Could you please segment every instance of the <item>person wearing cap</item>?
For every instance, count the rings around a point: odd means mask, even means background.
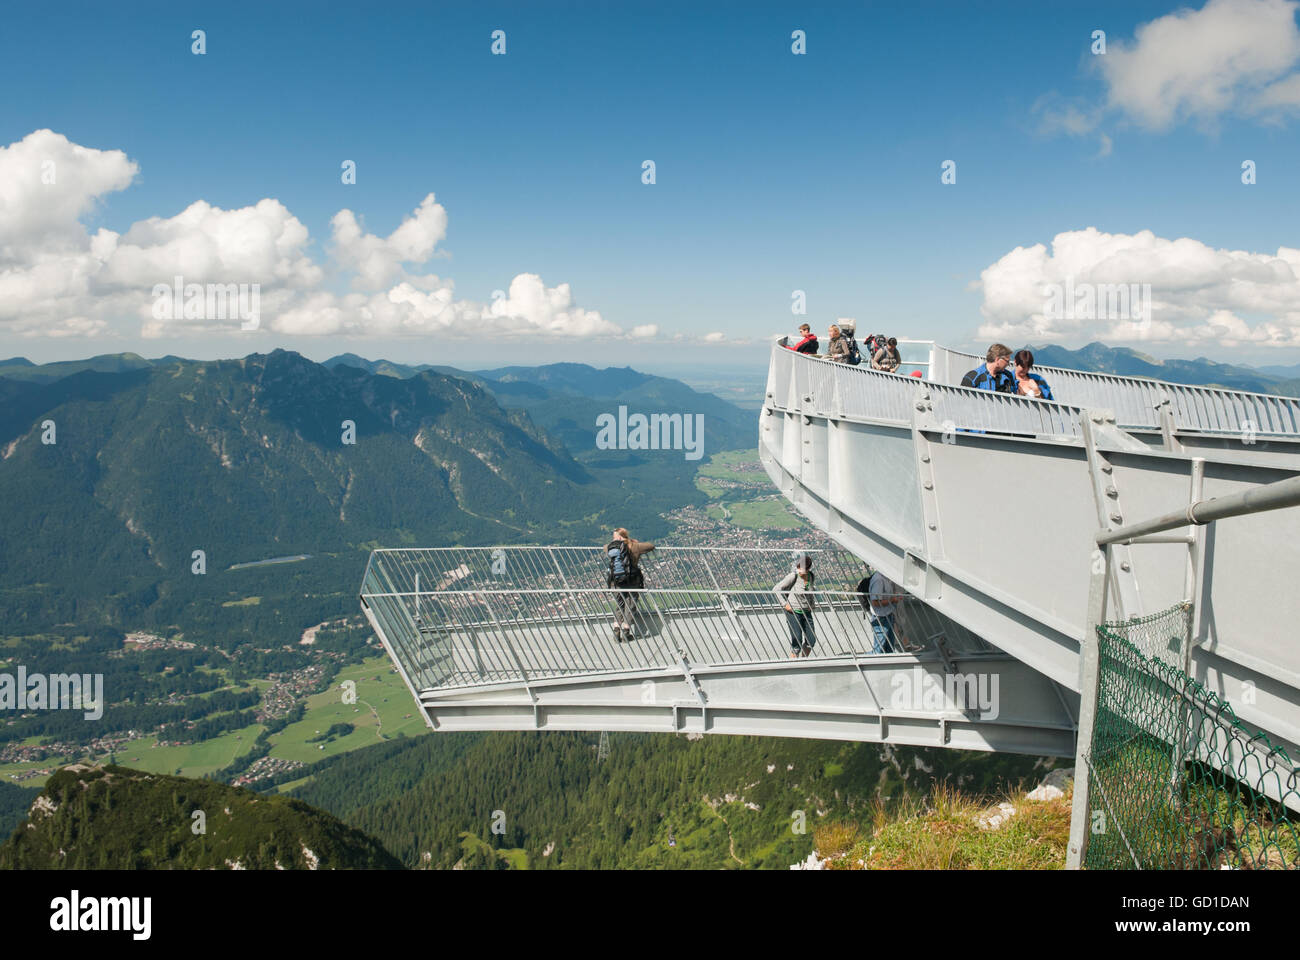
[[[781,601],[791,633],[791,658],[809,657],[816,643],[813,618],[814,602],[814,576],[811,569],[812,561],[810,555],[804,554],[799,558],[791,572],[773,587],[773,591]]]

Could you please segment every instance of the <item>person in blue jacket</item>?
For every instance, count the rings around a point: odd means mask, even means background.
[[[1014,355],[1014,378],[1016,386],[1016,393],[1023,396],[1046,400],[1054,400],[1050,387],[1045,379],[1039,374],[1032,372],[1034,360],[1032,352],[1027,349],[1022,349]]]
[[[1007,370],[1012,354],[1008,347],[998,342],[989,347],[986,356],[986,363],[968,372],[961,381],[961,386],[1005,393],[1016,393],[1015,377]]]

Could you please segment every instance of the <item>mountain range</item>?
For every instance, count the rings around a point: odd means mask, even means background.
[[[705,500],[678,451],[597,451],[594,414],[627,402],[641,409],[706,413],[712,452],[755,443],[753,415],[670,380],[566,365],[553,377],[531,385],[515,372],[493,378],[421,370],[399,378],[345,363],[322,365],[281,349],[232,361],[143,360],[131,354],[40,367],[9,360],[0,374],[0,596],[0,618],[9,633],[32,633],[56,623],[79,622],[148,626],[248,616],[265,623],[269,611],[219,610],[220,605],[251,596],[315,597],[315,609],[295,611],[296,628],[356,610],[354,593],[368,549],[377,546],[602,542],[611,526],[629,525],[652,537],[667,530],[663,512]],[[311,560],[275,568],[229,569],[238,564],[301,554]],[[195,572],[201,550],[205,573]]]
[[[469,372],[446,366],[408,366],[385,361],[369,361],[354,354],[342,354],[324,361],[323,365],[332,369],[348,366],[385,376],[407,378],[431,371],[475,382],[491,393],[504,408],[526,410],[535,422],[564,442],[580,460],[625,463],[645,462],[646,458],[627,451],[614,452],[598,450],[593,444],[595,418],[603,413],[616,413],[619,405],[627,405],[630,410],[676,414],[698,414],[704,417],[708,452],[757,446],[756,415],[710,394],[697,391],[676,380],[642,373],[629,367],[599,369],[580,363],[557,363],[535,367],[513,366]]]
[[[1094,342],[1075,350],[1056,346],[1030,347],[1036,364],[1126,376],[1153,378],[1170,382],[1290,396],[1300,395],[1300,366],[1258,368],[1214,361],[1203,357],[1192,360],[1178,359],[1159,360],[1127,347],[1109,347],[1099,342]]]

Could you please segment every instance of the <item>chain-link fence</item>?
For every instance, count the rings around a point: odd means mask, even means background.
[[[1242,726],[1229,704],[1185,674],[1182,654],[1189,635],[1190,604],[1180,604],[1160,614],[1099,627],[1098,697],[1093,742],[1083,757],[1090,767],[1087,869],[1300,869],[1300,776],[1287,754]]]

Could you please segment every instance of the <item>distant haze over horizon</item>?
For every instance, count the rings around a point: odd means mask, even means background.
[[[583,363],[597,368],[630,366],[649,373],[678,370],[724,371],[739,375],[751,370],[765,376],[770,347],[765,343],[725,345],[610,342],[603,350],[598,343],[587,344],[588,350],[575,351],[572,344],[490,342],[485,345],[460,342],[414,344],[400,341],[384,343],[310,339],[282,342],[260,342],[233,337],[191,343],[188,351],[179,344],[152,340],[125,345],[103,342],[30,340],[16,344],[18,350],[0,351],[0,361],[21,357],[38,364],[91,359],[96,356],[133,353],[150,360],[173,355],[190,360],[229,360],[286,349],[319,363],[343,354],[354,354],[370,361],[387,361],[414,366],[425,364],[452,366],[470,372],[509,366],[538,366],[563,362]],[[1106,348],[1131,350],[1159,361],[1204,359],[1258,368],[1289,367],[1300,364],[1300,351],[1266,351],[1253,362],[1237,356],[1238,351],[1220,350],[1208,356],[1175,344],[1161,351],[1155,345],[1102,343]],[[941,345],[982,355],[986,345],[938,341]],[[1076,350],[1097,341],[1071,344],[1045,341],[1029,344],[1038,350],[1050,346]],[[73,346],[105,348],[88,350],[66,349]],[[1013,350],[1027,344],[1008,343]]]

